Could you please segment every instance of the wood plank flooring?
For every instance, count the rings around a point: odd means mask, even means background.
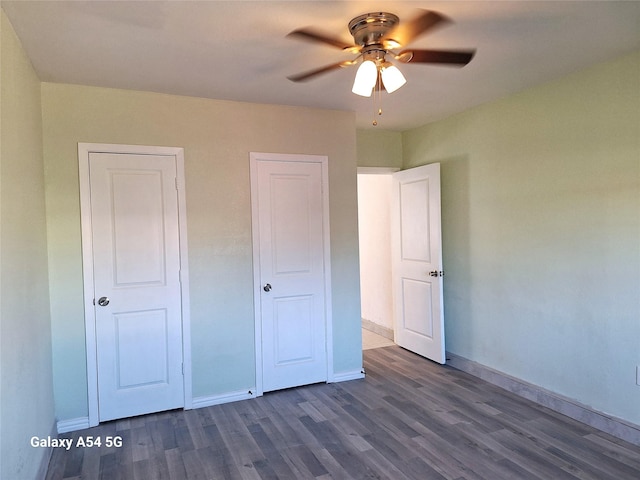
[[[455,369],[435,364],[395,346],[364,351],[367,379],[333,384],[319,384],[271,393],[255,399],[188,411],[173,411],[105,423],[95,428],[63,435],[74,440],[101,437],[103,446],[55,450],[48,470],[47,480],[74,479],[137,480],[176,479],[180,480],[241,479],[434,479],[467,480],[533,479],[640,480],[640,448],[525,400]],[[122,437],[122,446],[105,446],[105,438]]]

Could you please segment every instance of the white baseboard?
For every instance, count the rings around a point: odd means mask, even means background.
[[[584,405],[577,401],[563,396],[538,386],[508,375],[460,356],[447,352],[446,356],[448,365],[477,377],[517,395],[602,431],[640,447],[640,426],[606,414]]]
[[[364,368],[360,369],[346,372],[334,373],[333,379],[327,383],[335,383],[365,378]]]
[[[85,429],[90,428],[89,418],[88,417],[80,417],[72,419],[57,421],[57,429],[58,433],[63,433]]]
[[[248,390],[244,390],[220,395],[206,396],[193,398],[191,408],[195,409],[209,406],[253,398],[255,398],[255,388]],[[69,432],[90,428],[89,419],[88,417],[80,417],[77,418],[59,421],[57,424],[57,431],[59,434]]]
[[[233,392],[217,395],[194,397],[192,403],[192,408],[196,409],[216,405],[254,398],[256,397],[254,386],[254,388]]]
[[[392,341],[394,340],[394,329],[390,328],[378,324],[372,321],[362,318],[362,328],[371,331]]]

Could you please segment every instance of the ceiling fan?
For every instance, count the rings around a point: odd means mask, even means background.
[[[456,66],[463,66],[469,63],[475,54],[475,50],[442,50],[420,49],[401,49],[418,37],[438,27],[451,22],[448,18],[437,12],[421,9],[418,14],[408,21],[401,23],[398,16],[385,12],[368,13],[355,17],[347,25],[356,44],[348,44],[338,38],[332,37],[311,28],[303,28],[292,31],[288,37],[322,43],[358,55],[353,59],[339,62],[287,77],[290,81],[299,82],[310,80],[320,75],[361,62],[356,75],[352,92],[367,97],[374,91],[386,90],[389,94],[401,87],[406,81],[398,68],[393,64],[392,60],[402,63],[445,64]]]

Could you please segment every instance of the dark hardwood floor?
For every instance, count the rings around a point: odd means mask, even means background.
[[[640,448],[530,402],[450,367],[435,364],[395,346],[364,351],[367,379],[334,384],[319,384],[266,394],[256,399],[188,411],[173,411],[105,423],[97,427],[61,436],[74,440],[71,450],[55,449],[46,479],[141,479],[369,479],[510,479],[544,479],[640,480]],[[78,448],[74,444],[90,437],[101,437],[102,446]],[[122,437],[122,446],[105,446],[106,438]]]

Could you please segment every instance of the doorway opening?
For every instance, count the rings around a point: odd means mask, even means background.
[[[445,345],[443,299],[443,280],[441,226],[440,163],[433,163],[366,180],[363,175],[360,192],[363,222],[361,226],[362,306],[364,325],[380,332],[387,332],[391,323],[394,342],[400,346],[441,364],[445,364]],[[388,189],[386,178],[390,178]]]
[[[392,285],[391,228],[390,210],[391,204],[392,174],[398,169],[384,168],[358,168],[358,212],[361,298],[363,350],[394,345],[394,335]]]

